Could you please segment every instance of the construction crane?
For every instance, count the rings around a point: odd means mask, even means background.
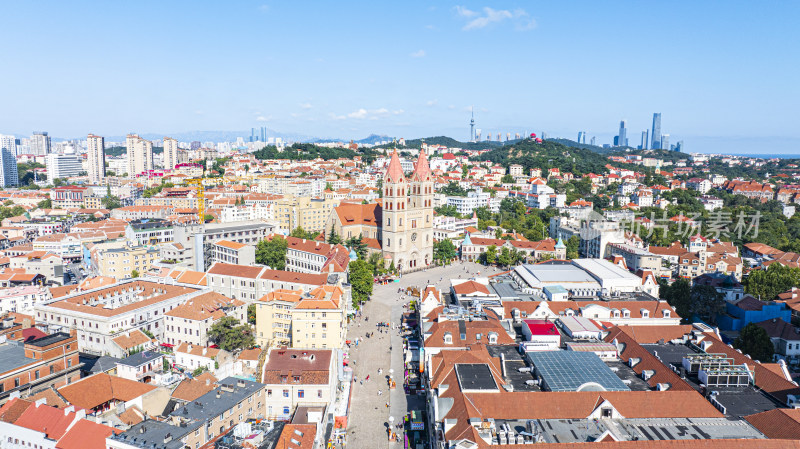
[[[250,175],[248,176],[226,177],[206,177],[186,179],[185,184],[190,186],[194,186],[196,191],[197,201],[198,217],[199,223],[205,223],[205,196],[204,194],[206,185],[223,185],[229,182],[251,182],[260,178],[254,175]]]

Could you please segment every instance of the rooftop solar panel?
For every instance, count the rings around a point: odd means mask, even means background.
[[[543,352],[531,352],[526,355],[535,367],[537,375],[542,377],[544,388],[551,391],[626,391],[630,390],[598,356],[592,352],[556,351],[547,351]]]

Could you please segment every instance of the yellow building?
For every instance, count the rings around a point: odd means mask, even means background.
[[[269,293],[256,302],[256,343],[262,347],[266,347],[271,344],[276,345],[287,345],[291,343],[291,318],[290,311],[302,298],[302,291],[288,290],[279,289]]]
[[[340,200],[331,198],[327,199],[321,198],[314,198],[306,196],[284,196],[283,198],[276,200],[273,207],[275,219],[278,223],[280,230],[288,232],[298,227],[302,227],[305,231],[323,231],[329,216],[334,208],[340,204]]]
[[[155,247],[146,246],[130,247],[126,246],[124,247],[99,249],[92,254],[93,262],[97,268],[99,275],[112,277],[118,280],[132,277],[132,273],[135,269],[141,276],[150,269],[153,263],[159,261],[159,250]]]
[[[343,347],[346,329],[346,306],[349,300],[349,293],[339,286],[319,286],[304,296],[300,290],[277,290],[268,294],[256,302],[256,342],[263,347],[279,345],[289,345],[293,348],[302,349],[334,349]]]

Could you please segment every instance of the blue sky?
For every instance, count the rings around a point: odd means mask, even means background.
[[[282,132],[324,137],[359,138],[374,133],[411,137],[446,134],[460,139],[468,138],[469,107],[474,104],[477,124],[484,132],[540,132],[572,138],[582,129],[602,143],[610,143],[621,119],[628,119],[630,143],[638,143],[641,131],[650,126],[653,111],[663,113],[662,129],[674,142],[683,138],[688,151],[800,153],[800,133],[795,112],[800,96],[797,80],[800,33],[793,22],[800,12],[800,2],[711,2],[413,2],[188,2],[141,1],[137,2],[19,2],[4,4],[4,26],[0,28],[4,69],[0,71],[3,105],[0,111],[0,132],[27,135],[34,130],[48,130],[53,136],[74,137],[87,134],[170,133],[198,130],[238,130],[262,126]]]

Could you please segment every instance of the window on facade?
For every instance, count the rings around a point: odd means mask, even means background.
[[[298,390],[298,398],[304,398],[304,390]]]
[[[289,396],[289,390],[283,390],[283,397],[288,398]]]

